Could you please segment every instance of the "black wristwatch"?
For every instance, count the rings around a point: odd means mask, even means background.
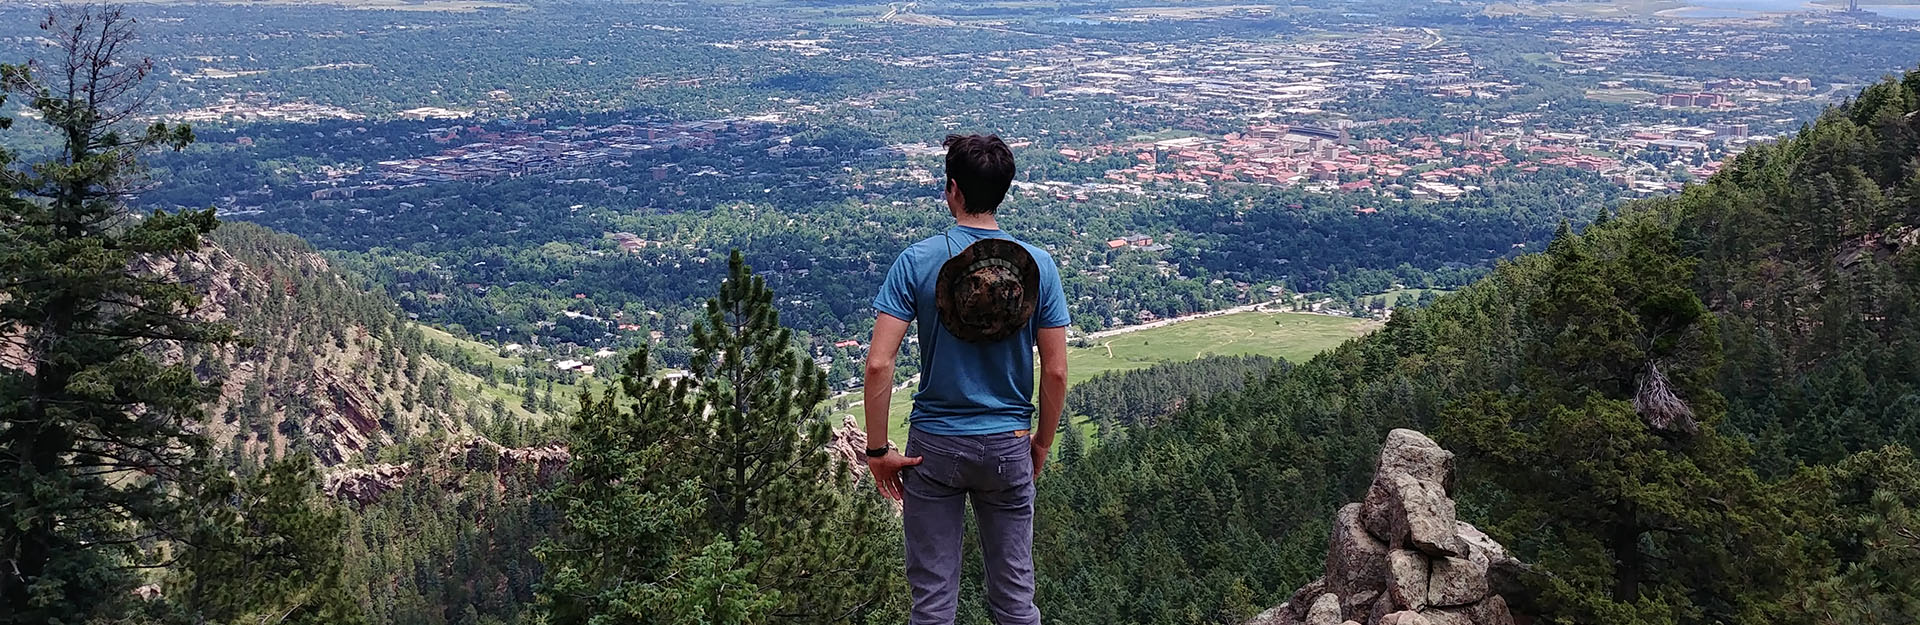
[[[866,450],[866,453],[869,458],[878,458],[886,456],[892,449],[890,445],[876,449],[870,448]]]

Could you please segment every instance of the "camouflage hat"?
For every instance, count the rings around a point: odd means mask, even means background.
[[[970,343],[988,343],[1006,339],[1025,327],[1036,310],[1038,295],[1039,269],[1031,254],[1020,244],[1006,239],[988,238],[973,243],[945,263],[940,270],[935,287],[940,322],[953,336]]]

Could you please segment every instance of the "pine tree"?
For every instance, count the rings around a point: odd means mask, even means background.
[[[317,486],[320,478],[310,455],[300,454],[276,463],[239,485],[229,481],[212,482],[215,489],[199,499],[218,503],[201,507],[202,518],[191,544],[218,547],[186,550],[176,576],[166,586],[182,588],[175,600],[181,621],[224,623],[276,622],[321,625],[358,623],[364,619],[342,585],[344,521],[341,512],[321,501]]]
[[[836,466],[824,450],[830,430],[815,408],[828,394],[822,374],[792,346],[790,332],[779,324],[771,292],[734,252],[726,279],[695,331],[690,378],[654,382],[645,350],[632,355],[623,368],[618,390],[587,396],[572,428],[572,482],[556,492],[556,507],[564,514],[563,537],[540,551],[550,570],[541,595],[553,623],[641,621],[660,623],[831,623],[891,617],[898,586],[893,518],[872,492],[856,492],[846,466]]]
[[[221,618],[188,594],[159,601],[137,601],[133,588],[184,559],[246,549],[240,538],[284,546],[287,527],[261,517],[271,528],[241,524],[246,512],[233,510],[237,487],[203,437],[195,432],[213,388],[183,363],[167,363],[152,355],[164,347],[224,342],[230,330],[189,317],[198,300],[190,286],[152,268],[199,248],[201,237],[217,226],[213,210],[133,215],[119,201],[142,176],[137,157],[152,150],[181,148],[193,139],[188,127],[154,124],[132,135],[118,129],[140,113],[152,61],[128,56],[135,34],[133,20],[117,7],[52,9],[40,25],[56,54],[52,63],[0,67],[0,86],[21,97],[57,135],[61,150],[50,160],[0,175],[0,334],[23,349],[0,370],[0,623],[98,622],[170,616],[200,623]],[[307,589],[307,576],[289,568],[280,574],[298,582],[255,595],[258,606],[280,601],[296,586]],[[273,565],[305,566],[298,558]]]
[[[1507,390],[1477,392],[1445,409],[1441,422],[1442,441],[1479,460],[1474,479],[1500,485],[1508,496],[1495,529],[1538,556],[1545,571],[1542,602],[1553,612],[1588,622],[1647,624],[1689,622],[1764,622],[1778,606],[1768,600],[1786,586],[1781,571],[1744,566],[1746,559],[1785,547],[1786,512],[1746,463],[1749,452],[1740,442],[1717,432],[1726,404],[1712,387],[1721,357],[1716,320],[1691,291],[1692,263],[1681,257],[1667,227],[1649,215],[1630,215],[1581,236],[1562,229],[1547,251],[1544,293],[1531,305],[1523,335],[1534,337],[1517,385]]]

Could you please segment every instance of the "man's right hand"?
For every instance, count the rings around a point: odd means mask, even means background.
[[[886,455],[878,458],[868,458],[868,465],[873,475],[878,489],[884,496],[897,501],[902,500],[903,486],[899,474],[902,468],[918,465],[923,461],[921,457],[906,457],[896,450],[890,449]]]

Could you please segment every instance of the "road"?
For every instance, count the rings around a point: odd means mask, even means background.
[[[1265,311],[1266,307],[1279,301],[1274,300],[1214,311],[1160,320],[1152,322],[1103,330],[1088,334],[1089,339],[1100,339],[1148,329],[1163,327],[1182,322],[1197,320],[1226,315],[1246,312]]]

